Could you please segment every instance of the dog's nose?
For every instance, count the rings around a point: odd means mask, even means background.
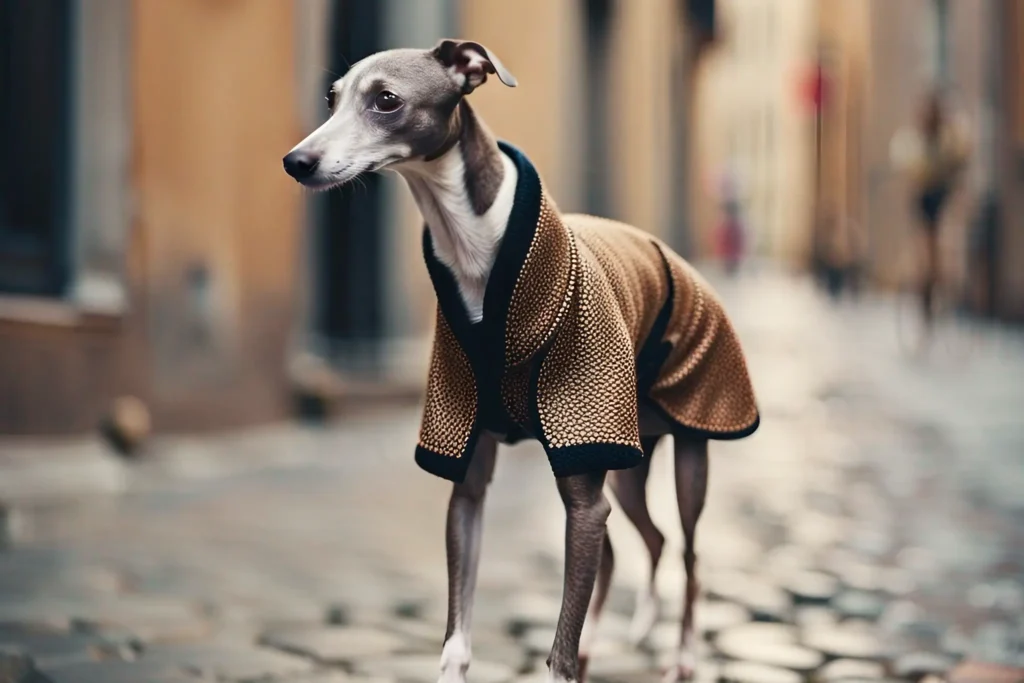
[[[301,180],[307,178],[313,174],[317,168],[320,161],[320,157],[313,153],[295,150],[286,155],[283,160],[284,167],[287,173],[297,180]]]

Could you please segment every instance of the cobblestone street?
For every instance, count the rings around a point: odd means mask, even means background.
[[[750,440],[712,444],[711,485],[697,543],[704,593],[697,617],[702,639],[698,679],[746,683],[906,679],[947,672],[961,658],[1024,666],[1024,334],[988,327],[953,352],[939,340],[929,357],[910,357],[897,342],[897,311],[888,300],[828,303],[805,281],[757,271],[735,281],[715,281],[746,345],[762,412],[762,427]],[[444,521],[449,485],[418,470],[412,457],[420,411],[405,409],[354,416],[326,428],[280,425],[215,436],[162,438],[139,463],[123,463],[90,439],[55,443],[4,441],[0,450],[0,682],[105,683],[194,680],[315,682],[436,680],[445,613]],[[535,443],[502,450],[487,507],[469,679],[475,683],[499,683],[542,675],[560,597],[564,514],[544,455]],[[664,618],[639,650],[626,645],[625,632],[647,556],[637,535],[618,510],[609,521],[617,558],[614,589],[589,674],[597,681],[656,681],[674,651],[682,589],[682,548],[667,443],[655,455],[649,492],[654,520],[669,539],[658,578]]]

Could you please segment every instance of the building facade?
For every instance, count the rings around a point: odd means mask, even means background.
[[[352,374],[365,373],[377,380],[391,372],[419,374],[425,366],[435,303],[420,251],[420,218],[406,188],[394,177],[367,178],[364,186],[313,196],[304,193],[281,171],[281,156],[327,115],[323,98],[329,83],[361,57],[386,47],[434,45],[441,37],[468,36],[494,49],[520,80],[515,91],[489,83],[472,101],[497,135],[520,146],[537,164],[553,197],[564,209],[598,212],[635,223],[686,251],[690,242],[691,86],[698,53],[694,46],[707,39],[715,7],[709,0],[522,0],[247,0],[240,2],[117,0],[35,0],[0,6],[0,39],[9,58],[0,64],[0,131],[7,151],[0,184],[0,434],[59,434],[92,429],[117,396],[134,395],[148,405],[157,431],[226,427],[277,419],[291,412],[289,359],[311,353]]]
[[[203,1],[135,2],[128,0],[44,0],[4,4],[0,11],[0,42],[11,47],[0,72],[0,128],[5,150],[0,198],[0,433],[68,433],[91,429],[116,396],[133,394],[148,404],[161,429],[221,427],[285,415],[288,401],[284,354],[293,319],[301,193],[280,180],[279,159],[300,129],[295,110],[295,15],[290,4],[269,0],[215,4]]]

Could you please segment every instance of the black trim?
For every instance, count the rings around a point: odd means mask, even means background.
[[[643,461],[643,452],[638,448],[626,445],[610,443],[591,443],[548,450],[548,458],[554,474],[558,478],[600,471],[630,469]]]
[[[721,432],[692,427],[681,422],[673,417],[651,398],[645,396],[641,400],[645,401],[645,406],[656,412],[664,420],[670,424],[674,435],[695,438],[701,438],[710,440],[729,441],[742,439],[753,434],[760,427],[760,414],[756,415],[754,421],[748,426],[738,430]]]
[[[441,311],[470,362],[477,382],[478,424],[494,432],[505,433],[511,421],[501,399],[501,381],[504,372],[507,316],[514,289],[536,231],[541,207],[541,182],[537,171],[523,153],[508,143],[498,142],[500,150],[514,162],[518,173],[513,205],[506,230],[486,286],[483,305],[483,319],[478,323],[471,323],[453,274],[435,255],[429,229],[425,226],[423,236],[424,256]]]
[[[456,483],[461,483],[465,480],[479,436],[478,431],[474,428],[470,435],[462,456],[458,458],[440,454],[417,444],[415,452],[415,461],[419,467],[429,473]]]
[[[668,290],[666,299],[637,357],[637,375],[638,401],[653,410],[672,426],[673,434],[690,438],[714,440],[739,440],[752,434],[758,429],[761,415],[757,415],[753,423],[744,429],[728,432],[717,432],[691,427],[682,423],[670,415],[649,396],[651,389],[659,376],[663,366],[673,347],[671,343],[664,340],[675,304],[675,292],[671,269],[667,256],[656,242],[652,242],[657,249],[666,271]]]
[[[529,420],[534,424],[534,431],[545,450],[555,477],[564,477],[599,471],[629,469],[639,464],[643,458],[643,451],[631,446],[609,443],[593,443],[557,448],[552,448],[544,432],[538,409],[538,393],[539,374],[551,345],[549,343],[538,356],[532,369],[528,385],[528,406]]]

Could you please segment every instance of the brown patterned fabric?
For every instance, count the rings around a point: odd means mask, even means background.
[[[476,419],[477,401],[477,389],[472,367],[439,310],[437,317],[436,329],[427,388],[420,440],[420,446],[442,455],[455,458],[460,457],[471,434]]]
[[[562,215],[544,191],[533,167],[514,147],[501,146],[517,165],[520,175],[513,212],[486,291],[483,322],[471,325],[449,271],[435,259],[427,233],[424,251],[440,304],[425,408],[416,458],[423,469],[456,481],[463,479],[478,434],[486,428],[510,442],[527,437],[538,438],[545,448],[556,476],[635,466],[641,459],[637,407],[644,401],[680,431],[715,439],[741,438],[757,429],[759,415],[741,347],[717,297],[696,271],[656,238],[634,227],[590,216]]]

